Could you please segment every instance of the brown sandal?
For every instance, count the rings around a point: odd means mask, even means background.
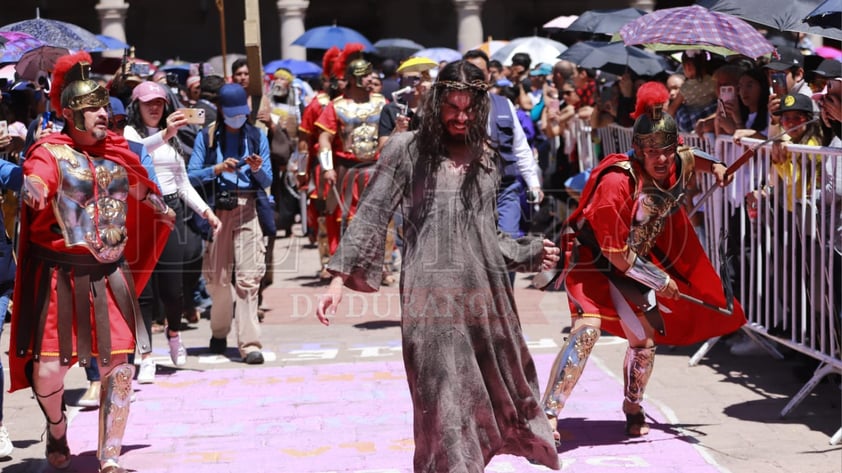
[[[61,438],[56,438],[51,434],[49,425],[57,425],[66,422],[66,417],[63,413],[61,419],[54,423],[47,419],[48,425],[46,431],[46,451],[45,455],[48,462],[53,468],[61,470],[67,469],[70,465],[71,461],[71,456],[69,446],[67,442],[67,426],[65,426],[65,433]]]
[[[646,435],[649,433],[649,426],[646,421],[645,413],[642,407],[637,413],[633,414],[625,413],[626,419],[625,432],[627,436],[634,437],[638,437]]]

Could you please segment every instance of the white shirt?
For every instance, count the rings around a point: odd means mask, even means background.
[[[190,183],[186,170],[184,160],[175,149],[163,140],[165,131],[154,128],[148,128],[149,136],[143,139],[132,126],[127,126],[124,131],[125,139],[143,143],[151,155],[160,186],[163,195],[177,194],[187,206],[200,215],[204,216],[209,207]]]

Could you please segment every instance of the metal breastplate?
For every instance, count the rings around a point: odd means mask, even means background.
[[[122,257],[127,240],[126,222],[127,208],[126,202],[129,190],[129,182],[126,169],[117,163],[103,158],[93,157],[89,158],[66,145],[44,145],[57,161],[59,173],[59,185],[54,206],[56,218],[67,246],[85,246],[98,261],[108,263],[116,261]]]
[[[355,158],[361,161],[373,161],[375,157],[378,140],[378,131],[380,113],[385,103],[385,99],[380,94],[372,94],[368,102],[360,103],[344,98],[337,99],[334,104],[337,116],[341,122],[340,136],[345,150],[354,154]]]
[[[640,189],[636,196],[636,201],[628,241],[629,246],[637,255],[648,255],[654,245],[657,238],[663,230],[665,221],[670,215],[678,210],[682,202],[686,189],[688,180],[693,177],[694,170],[692,154],[678,153],[679,161],[677,172],[679,176],[674,185],[667,189],[663,189],[647,176],[643,179]]]

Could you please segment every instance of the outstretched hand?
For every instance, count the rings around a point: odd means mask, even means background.
[[[330,322],[329,317],[333,316],[342,299],[344,282],[342,277],[337,276],[332,279],[326,293],[319,295],[316,308],[316,317],[324,325],[329,326]]]

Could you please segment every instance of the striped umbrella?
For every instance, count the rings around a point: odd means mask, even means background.
[[[655,11],[639,18],[622,27],[619,34],[626,45],[642,45],[657,51],[669,51],[693,49],[702,49],[725,56],[739,54],[754,59],[771,54],[775,48],[759,32],[744,21],[733,16],[712,11],[696,5],[674,8]]]

